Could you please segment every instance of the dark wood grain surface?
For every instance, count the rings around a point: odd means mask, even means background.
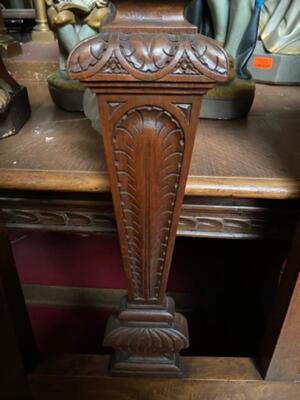
[[[187,357],[183,358],[183,366],[187,376],[181,380],[160,379],[124,378],[111,377],[107,375],[108,356],[98,356],[72,355],[68,356],[54,357],[38,367],[30,377],[30,381],[34,399],[52,400],[54,398],[58,400],[75,399],[95,400],[100,398],[107,400],[161,400],[201,400],[206,399],[217,400],[224,399],[263,400],[298,400],[300,393],[300,383],[282,382],[265,382],[257,372],[252,360],[247,358],[209,358],[203,357],[191,358]]]
[[[218,121],[200,120],[201,130],[197,132],[190,171],[185,194],[196,195],[227,196],[263,198],[300,198],[300,136],[299,131],[300,87],[281,87],[258,85],[254,105],[247,119],[232,121]],[[51,101],[45,83],[29,81],[21,82],[27,85],[33,110],[32,118],[17,136],[0,141],[0,189],[4,188],[101,192],[110,190],[104,160],[102,140],[99,134],[91,128],[90,122],[80,113],[67,113],[55,107]]]
[[[228,56],[218,42],[197,34],[195,28],[184,19],[185,0],[178,0],[174,7],[172,0],[161,0],[160,6],[151,0],[141,2],[129,0],[115,1],[116,13],[113,22],[105,26],[100,34],[86,40],[73,49],[68,58],[67,67],[69,79],[77,79],[96,94],[100,115],[99,125],[103,135],[104,151],[108,172],[128,293],[121,301],[119,311],[108,319],[102,345],[115,349],[111,359],[110,372],[116,376],[181,377],[183,373],[180,360],[180,351],[189,347],[187,320],[182,314],[176,313],[173,299],[166,295],[166,291],[181,207],[183,201],[200,111],[202,96],[218,82],[225,82],[229,79],[231,66]],[[181,29],[175,34],[170,23],[173,19]],[[186,65],[193,73],[187,71],[182,65]]]
[[[299,220],[292,243],[289,255],[280,277],[278,288],[269,318],[266,331],[261,346],[260,359],[258,359],[258,364],[265,379],[272,381],[299,381],[300,377],[300,250],[300,222]]]

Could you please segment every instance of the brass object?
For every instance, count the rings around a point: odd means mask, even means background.
[[[34,0],[34,4],[36,11],[36,24],[32,32],[32,40],[36,42],[51,42],[55,40],[55,36],[53,32],[49,28],[46,9],[46,5],[44,0]]]

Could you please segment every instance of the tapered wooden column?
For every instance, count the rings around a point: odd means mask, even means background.
[[[186,22],[183,16],[185,1],[144,1],[122,0],[114,2],[117,8],[115,19],[97,36],[80,43],[70,55],[68,67],[70,78],[79,80],[97,93],[104,144],[125,271],[128,284],[128,296],[123,299],[119,313],[109,320],[103,344],[116,350],[111,366],[112,373],[124,375],[180,375],[179,351],[188,346],[188,335],[187,322],[182,315],[176,314],[173,300],[165,295],[180,210],[190,163],[202,95],[218,81],[227,81],[229,61],[221,47],[213,41],[196,34],[196,28]]]

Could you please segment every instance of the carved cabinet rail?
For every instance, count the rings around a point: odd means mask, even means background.
[[[173,300],[165,295],[174,244],[195,135],[202,95],[218,81],[226,81],[229,73],[229,60],[222,48],[215,42],[196,34],[194,27],[186,22],[183,17],[184,1],[178,1],[174,7],[172,1],[163,0],[160,7],[152,1],[128,1],[115,1],[117,8],[115,20],[98,35],[79,44],[70,55],[68,66],[70,78],[79,80],[97,94],[101,127],[124,266],[128,284],[128,296],[122,301],[119,314],[110,318],[103,343],[116,349],[111,366],[112,373],[124,375],[132,374],[177,376],[182,373],[179,360],[179,351],[188,346],[187,322],[183,316],[176,314]],[[172,22],[176,21],[177,29],[175,34]]]
[[[295,222],[299,215],[299,206],[293,202],[281,202],[275,201],[264,203],[258,206],[254,201],[238,199],[240,204],[236,205],[234,200],[222,199],[214,199],[202,197],[185,197],[181,208],[177,230],[177,236],[209,238],[254,239],[272,239],[276,238],[286,239],[291,237],[295,226]],[[54,199],[52,195],[45,198],[18,197],[14,200],[6,195],[0,196],[0,222],[9,229],[22,229],[37,231],[50,231],[90,233],[95,234],[114,234],[117,230],[112,202],[105,193],[99,193],[96,200],[91,198],[90,194],[86,194],[85,200],[80,199],[66,200],[64,194],[56,193]]]

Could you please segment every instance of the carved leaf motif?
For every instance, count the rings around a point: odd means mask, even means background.
[[[215,42],[208,38],[204,40],[203,36],[199,35],[190,36],[191,40],[190,41],[191,47],[195,55],[200,62],[211,71],[215,73],[215,74],[226,75],[229,69],[228,65],[228,61],[225,53],[220,47],[216,46],[216,42]]]
[[[179,352],[188,346],[188,341],[185,335],[173,328],[154,328],[132,327],[119,327],[119,328],[112,330],[105,338],[104,346],[111,346],[116,350],[121,351],[138,356],[143,356],[167,354],[171,354]]]
[[[85,46],[83,49],[81,45],[75,47],[72,53],[72,57],[70,58],[69,69],[70,73],[76,73],[86,71],[91,67],[97,64],[102,57],[108,46],[109,38],[110,38],[108,34],[104,34],[88,39],[89,42],[89,46]]]
[[[230,63],[224,50],[214,40],[198,35],[176,35],[164,33],[145,33],[141,34],[135,33],[128,34],[122,33],[110,33],[104,32],[96,36],[85,40],[73,50],[69,58],[69,76],[73,79],[85,80],[95,75],[111,74],[113,81],[118,74],[127,74],[138,80],[154,81],[163,79],[168,80],[170,74],[184,77],[188,80],[189,76],[193,76],[193,80],[198,77],[199,82],[203,82],[203,76],[214,81],[227,81]],[[105,52],[109,58],[108,62],[104,56]]]
[[[127,61],[136,69],[142,72],[146,72],[155,73],[168,65],[174,57],[178,49],[179,44],[179,40],[177,36],[168,34],[153,35],[141,34],[136,34],[126,35],[124,34],[120,36],[120,50]]]
[[[33,227],[46,227],[50,229],[55,226],[59,231],[61,227],[63,230],[74,229],[79,226],[84,231],[86,227],[95,230],[100,227],[104,229],[108,228],[112,232],[115,228],[114,213],[110,210],[105,210],[101,213],[68,212],[62,211],[55,211],[51,210],[45,211],[37,209],[24,210],[8,209],[3,209],[2,211],[4,218],[4,222],[8,225],[22,226],[28,228]]]
[[[168,112],[159,107],[151,106],[146,106],[133,109],[126,113],[116,125],[113,132],[112,141],[115,163],[115,167],[123,216],[123,224],[126,235],[125,261],[130,271],[134,298],[135,300],[158,299],[162,281],[173,211],[175,204],[184,149],[184,132],[176,119]]]

